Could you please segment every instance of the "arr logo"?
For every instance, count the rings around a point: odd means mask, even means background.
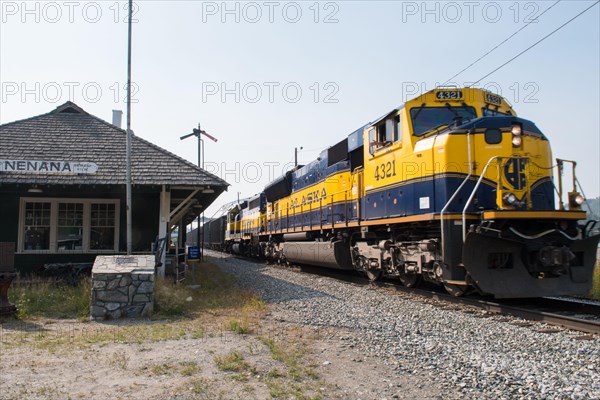
[[[519,158],[512,158],[508,160],[504,166],[504,175],[508,183],[516,190],[523,190],[526,185],[526,176],[525,172],[526,160]]]

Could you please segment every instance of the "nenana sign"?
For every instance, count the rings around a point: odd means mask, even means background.
[[[94,163],[89,162],[69,161],[46,161],[24,160],[4,160],[0,159],[0,172],[34,173],[70,174],[95,174],[99,167]]]

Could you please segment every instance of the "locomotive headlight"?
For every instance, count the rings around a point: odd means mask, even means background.
[[[512,206],[516,204],[517,200],[517,197],[512,193],[508,192],[503,195],[503,202],[507,205]]]
[[[517,123],[513,123],[512,126],[511,130],[512,136],[512,146],[516,148],[521,147],[523,139],[522,138],[522,128],[521,124]]]
[[[569,195],[570,206],[578,208],[585,202],[585,198],[580,194],[576,192],[574,192]]]

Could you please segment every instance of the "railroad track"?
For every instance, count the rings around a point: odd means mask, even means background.
[[[401,292],[443,302],[475,307],[494,314],[509,315],[531,321],[542,322],[547,324],[592,334],[600,334],[600,303],[584,302],[573,299],[547,298],[497,300],[476,296],[455,297],[443,291],[443,289],[407,288],[395,282],[385,281],[371,282],[367,279],[357,274],[347,273],[315,267],[302,266],[293,268],[300,272],[322,275],[331,277],[360,285],[371,285],[375,287]]]
[[[408,288],[389,280],[371,282],[366,278],[356,273],[309,266],[295,266],[290,268],[299,272],[330,277],[363,286],[371,285],[376,288],[400,292],[442,302],[475,307],[494,314],[509,315],[531,321],[535,321],[591,334],[600,334],[600,304],[588,301],[579,301],[575,299],[552,298],[496,300],[477,296],[471,296],[455,297],[443,291],[429,288]],[[271,266],[289,269],[290,267],[273,265]],[[247,261],[247,258],[241,258]]]
[[[514,299],[504,301],[475,297],[455,297],[445,293],[431,290],[416,288],[407,288],[394,284],[384,283],[379,285],[386,287],[392,287],[396,290],[440,301],[476,307],[492,313],[515,316],[526,320],[535,321],[591,334],[600,334],[600,305],[552,298],[514,300]]]

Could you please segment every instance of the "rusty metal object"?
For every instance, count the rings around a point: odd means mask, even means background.
[[[14,255],[15,243],[11,242],[0,242],[0,315],[13,315],[16,311],[16,306],[10,303],[8,299],[8,290],[13,280],[16,276],[14,265]]]

